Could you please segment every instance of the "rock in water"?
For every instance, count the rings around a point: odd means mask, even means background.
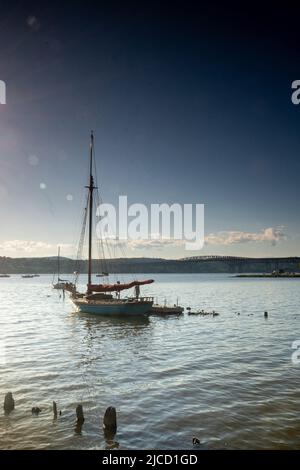
[[[103,420],[103,427],[106,432],[113,434],[115,434],[117,430],[117,420],[116,409],[113,407],[108,407],[105,412]]]
[[[9,414],[15,407],[15,402],[13,396],[11,392],[8,392],[5,397],[4,402],[4,410],[6,414]]]

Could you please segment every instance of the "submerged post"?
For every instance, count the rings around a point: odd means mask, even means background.
[[[111,438],[116,434],[117,428],[117,420],[116,409],[113,407],[108,407],[105,412],[103,420],[103,426],[104,432],[106,436]]]
[[[54,419],[58,418],[57,417],[57,405],[55,401],[53,401],[53,409]]]
[[[76,408],[77,423],[78,425],[82,425],[84,422],[84,416],[83,409],[82,405],[79,404]]]
[[[81,430],[85,419],[84,418],[83,408],[81,404],[79,404],[76,408],[76,413],[77,419],[75,427],[75,433],[79,435],[81,434]]]
[[[5,395],[4,404],[4,408],[5,414],[9,414],[15,407],[15,402],[13,396],[11,392],[9,392]]]

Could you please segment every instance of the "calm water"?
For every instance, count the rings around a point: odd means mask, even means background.
[[[300,448],[300,365],[292,365],[291,358],[293,341],[300,338],[300,280],[235,279],[227,275],[189,275],[152,275],[157,283],[146,288],[142,291],[175,302],[177,296],[184,307],[214,309],[220,312],[220,316],[213,318],[187,316],[163,318],[152,317],[148,320],[132,320],[105,319],[74,313],[72,305],[68,299],[64,301],[50,288],[51,276],[44,276],[34,279],[22,279],[18,276],[0,280],[0,337],[2,345],[2,359],[0,363],[0,391],[1,403],[6,391],[13,391],[17,409],[7,417],[0,413],[0,449],[103,449],[107,446],[101,429],[103,413],[108,406],[116,406],[118,414],[118,432],[115,439],[122,448],[190,449],[193,435],[199,436],[204,449],[235,448]],[[75,408],[80,401],[84,406],[86,420],[80,436],[74,432]],[[63,413],[55,422],[52,418],[52,403],[54,399]],[[31,415],[31,406],[39,406],[43,412],[36,418]],[[269,319],[263,319],[263,310],[269,310]]]

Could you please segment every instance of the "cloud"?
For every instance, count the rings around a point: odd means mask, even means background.
[[[50,255],[54,255],[57,250],[57,245],[47,243],[39,241],[12,240],[8,241],[0,242],[0,252],[4,252],[4,254],[11,254],[18,255],[22,254],[27,255],[34,255],[38,254],[42,256],[49,254]],[[74,247],[70,244],[60,244],[62,250],[69,250]]]
[[[108,238],[104,240],[104,245],[134,250],[138,250],[149,249],[159,250],[168,247],[179,247],[183,246],[186,242],[185,240],[171,239],[154,239],[120,240],[112,238]],[[87,245],[84,245],[85,250]]]
[[[255,243],[268,242],[275,246],[277,242],[287,239],[284,233],[284,227],[280,226],[281,227],[270,227],[258,232],[228,231],[223,231],[215,233],[211,233],[205,237],[205,244],[210,245],[228,245],[248,243]]]
[[[275,246],[277,242],[287,239],[284,233],[284,227],[280,226],[281,227],[271,227],[264,229],[259,232],[231,231],[223,231],[208,234],[205,238],[205,245],[230,245],[250,243],[259,243],[268,242]],[[132,250],[161,250],[165,248],[184,248],[186,240],[168,239],[155,238],[151,239],[144,239],[121,241],[110,240],[109,243],[121,246],[125,246]]]
[[[205,245],[232,245],[250,243],[270,243],[275,246],[276,243],[286,239],[283,226],[277,227],[270,227],[258,232],[230,231],[222,231],[208,234],[205,238]],[[56,254],[57,250],[57,244],[53,244],[40,241],[13,240],[9,241],[0,242],[0,255],[13,256],[52,256]],[[162,250],[166,248],[184,248],[186,240],[169,239],[163,238],[162,239],[154,238],[152,239],[124,240],[119,240],[109,239],[104,241],[104,248],[111,246],[128,249],[132,251],[139,250]],[[60,244],[61,250],[66,256],[73,255],[76,251],[74,245],[70,244]],[[85,244],[82,251],[86,251],[86,246]]]
[[[139,240],[129,240],[128,243],[128,247],[133,250],[138,249],[153,249],[160,250],[167,247],[175,248],[184,246],[185,242],[185,240],[168,239],[143,239]]]

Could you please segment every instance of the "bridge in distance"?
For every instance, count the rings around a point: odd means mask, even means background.
[[[271,257],[259,258],[246,257],[226,256],[210,255],[208,256],[198,256],[181,258],[180,261],[190,261],[194,262],[209,261],[225,261],[229,263],[238,264],[243,262],[264,263],[270,262],[275,263],[281,263],[288,262],[295,263],[300,262],[300,257],[275,257],[269,258]]]
[[[211,256],[197,256],[181,258],[179,261],[183,262],[194,263],[213,263],[220,262],[224,263],[230,267],[234,269],[245,268],[251,265],[264,265],[266,270],[276,270],[280,269],[289,270],[300,270],[300,257],[263,257],[253,258],[249,257],[227,256],[209,255]]]

